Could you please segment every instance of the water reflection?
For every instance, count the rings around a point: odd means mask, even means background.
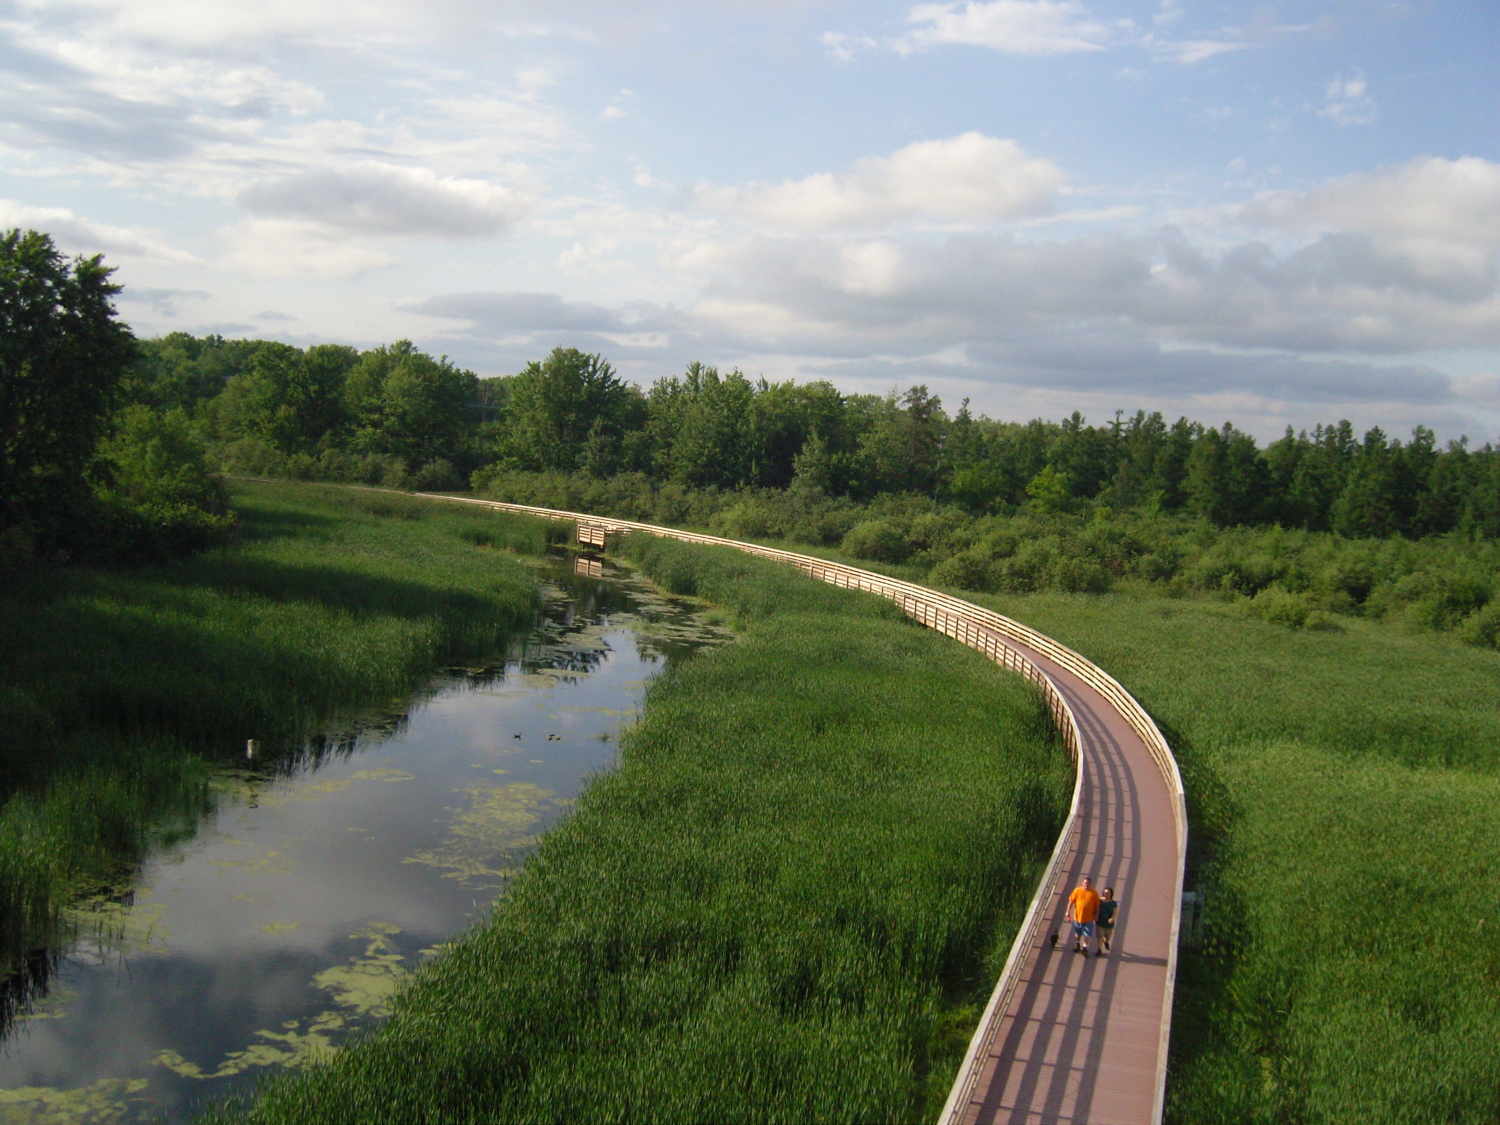
[[[434,679],[406,709],[359,717],[299,748],[267,751],[216,779],[216,806],[191,842],[152,854],[130,885],[74,914],[76,939],[67,951],[41,954],[24,968],[24,986],[43,998],[18,1014],[0,1058],[0,1120],[182,1120],[198,1105],[278,1067],[296,1066],[336,1048],[352,1031],[382,1017],[406,973],[473,921],[546,826],[565,811],[589,775],[612,764],[620,725],[636,711],[645,681],[667,662],[729,637],[678,600],[665,598],[593,559],[576,568],[570,559],[546,571],[548,597],[534,627],[490,667],[455,670]]]

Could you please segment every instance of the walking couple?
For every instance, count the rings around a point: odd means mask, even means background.
[[[1096,929],[1099,942],[1096,957],[1110,951],[1116,916],[1119,904],[1115,901],[1113,889],[1109,887],[1104,888],[1102,895],[1094,890],[1091,878],[1085,877],[1069,897],[1065,920],[1072,923],[1074,941],[1073,952],[1088,955],[1089,940],[1094,937]]]

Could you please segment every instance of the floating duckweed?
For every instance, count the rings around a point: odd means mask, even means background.
[[[491,885],[509,872],[509,866],[499,864],[505,854],[527,846],[534,841],[533,831],[541,819],[540,809],[555,797],[555,792],[530,783],[519,782],[493,787],[475,785],[462,790],[472,798],[469,809],[455,817],[443,842],[433,849],[421,851],[404,862],[426,864],[442,871],[445,877],[482,885]]]
[[[288,856],[275,849],[269,849],[265,855],[259,858],[240,861],[235,860],[213,859],[206,861],[209,866],[225,869],[238,869],[248,872],[260,874],[277,874],[290,875],[294,872],[290,869]]]
[[[66,1089],[50,1087],[24,1087],[0,1091],[0,1124],[9,1125],[75,1125],[84,1121],[101,1125],[124,1121],[135,1116],[142,1099],[132,1097],[145,1089],[147,1079],[107,1079],[97,1081],[89,1086]]]
[[[303,781],[260,797],[260,804],[267,807],[274,807],[291,802],[313,801],[348,789],[355,783],[361,781],[375,781],[391,783],[414,780],[414,775],[402,770],[393,768],[357,770],[342,778],[332,778]]]
[[[403,965],[404,959],[391,938],[402,931],[393,924],[376,922],[350,936],[366,939],[366,948],[363,957],[356,957],[346,965],[325,970],[314,977],[314,984],[332,994],[334,1002],[362,1017],[382,1018],[389,1015],[389,1003],[406,975]]]

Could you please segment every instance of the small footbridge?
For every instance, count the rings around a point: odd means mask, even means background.
[[[1157,1125],[1162,1117],[1187,837],[1187,820],[1181,776],[1168,746],[1150,716],[1111,676],[1075,652],[1024,625],[960,599],[875,573],[801,554],[653,525],[522,505],[426,494],[438,498],[578,523],[579,542],[602,548],[610,535],[633,532],[734,549],[796,567],[816,579],[889,598],[909,615],[1027,678],[1043,695],[1077,765],[1071,810],[943,1110],[941,1125],[1087,1123],[1091,1125]],[[1085,876],[1115,889],[1122,906],[1110,956],[1074,956],[1067,935],[1053,948],[1048,939],[1062,927],[1068,893]]]

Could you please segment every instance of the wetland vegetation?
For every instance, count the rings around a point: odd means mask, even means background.
[[[1029,688],[975,654],[906,621],[884,600],[840,591],[739,553],[651,540],[627,543],[625,552],[663,587],[722,605],[745,631],[740,641],[677,668],[652,684],[641,720],[628,731],[619,768],[594,780],[570,818],[548,833],[490,917],[414,978],[383,1029],[326,1064],[269,1082],[255,1103],[224,1108],[223,1118],[259,1121],[530,1119],[695,1121],[912,1120],[936,1115],[1066,810],[1072,770],[1042,705]]]
[[[0,788],[0,918],[10,975],[7,1015],[50,970],[43,950],[69,902],[124,886],[151,843],[190,833],[212,803],[210,776],[217,765],[243,759],[247,739],[259,740],[262,766],[271,770],[336,741],[341,724],[355,730],[360,716],[399,705],[438,667],[491,661],[509,632],[530,622],[537,592],[534,575],[512,556],[475,544],[502,545],[538,554],[563,530],[540,521],[441,508],[415,500],[338,490],[245,483],[235,489],[240,525],[237,543],[194,557],[134,568],[71,567],[18,573],[0,592],[0,645],[7,654],[0,689]]]

